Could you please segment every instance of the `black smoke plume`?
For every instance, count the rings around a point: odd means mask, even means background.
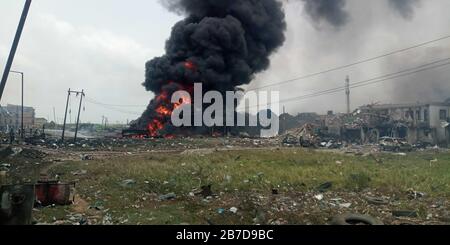
[[[204,91],[216,90],[221,92],[234,91],[237,87],[251,82],[255,74],[268,68],[270,64],[269,57],[284,43],[286,26],[285,17],[281,3],[275,0],[173,0],[162,2],[170,10],[186,16],[186,18],[175,25],[172,30],[171,36],[166,43],[166,54],[161,57],[154,58],[146,63],[146,70],[144,86],[149,91],[155,92],[156,96],[137,123],[138,128],[145,127],[159,116],[155,111],[162,102],[156,98],[163,94],[170,96],[178,90],[192,88],[194,83],[202,83]],[[167,119],[163,119],[165,124]]]
[[[349,15],[344,8],[345,8],[346,4],[346,0],[303,0],[305,3],[305,10],[312,19],[317,22],[324,21],[328,22],[330,24],[335,27],[341,27],[347,23],[349,19]]]
[[[302,0],[305,4],[305,10],[308,15],[316,22],[326,21],[331,25],[338,28],[345,25],[350,20],[350,15],[345,9],[347,2],[346,0]],[[402,17],[408,20],[412,19],[414,15],[414,9],[421,0],[388,0],[390,7],[397,12]]]
[[[389,0],[389,4],[404,18],[406,19],[410,19],[413,17],[414,13],[414,9],[416,5],[421,1],[419,0]]]

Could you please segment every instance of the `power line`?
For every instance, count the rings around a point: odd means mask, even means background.
[[[444,64],[433,66],[428,68],[424,68],[420,70],[403,74],[391,77],[388,77],[384,79],[372,81],[373,82],[367,82],[373,80],[375,79],[373,79],[367,80],[365,84],[360,84],[363,82],[356,83],[351,85],[351,88],[357,88],[366,86],[398,78],[406,76],[425,71],[445,66],[450,65],[450,62]],[[311,94],[297,97],[284,100],[281,100],[280,103],[283,103],[295,101],[312,98],[330,94],[341,92],[345,89],[343,88],[337,88],[331,90],[320,92],[315,94]]]
[[[132,111],[117,109],[102,103],[99,103],[94,100],[86,98],[87,103],[88,103],[100,106],[104,108],[109,110],[118,112],[131,115],[141,115],[142,113]]]
[[[442,67],[450,65],[450,62],[439,64],[445,61],[450,61],[450,57],[432,62],[415,67],[392,73],[361,81],[351,84],[350,88],[357,88],[398,78],[414,74],[425,71]],[[343,91],[347,88],[344,86],[320,91],[313,93],[278,101],[279,103],[283,103],[300,100],[331,94]],[[92,104],[98,105],[110,110],[133,115],[141,115],[141,113],[131,111],[121,110],[116,108],[112,105],[99,102],[91,98],[86,97],[86,101]],[[254,105],[256,106],[251,106],[251,108],[260,106],[262,105]],[[115,105],[120,106],[128,107],[129,106],[123,105]]]
[[[402,77],[411,75],[425,71],[434,69],[450,65],[450,62],[439,64],[444,61],[449,61],[450,58],[440,60],[419,66],[418,67],[406,69],[401,71],[385,75],[379,76],[374,78],[361,81],[351,84],[350,88],[357,88],[371,85],[376,83],[380,83],[386,81]],[[295,97],[282,100],[279,101],[279,103],[284,103],[312,98],[344,91],[346,87],[342,86],[343,87],[338,87],[330,89],[320,91],[313,93]],[[263,105],[255,105],[254,107],[258,107]]]
[[[359,85],[386,78],[393,79],[390,77],[395,76],[404,73],[408,73],[402,75],[408,75],[416,73],[418,73],[417,69],[422,69],[418,71],[420,72],[425,70],[420,68],[426,68],[426,67],[440,63],[444,61],[449,61],[450,59],[450,58],[446,58],[429,63],[418,66],[413,68],[409,68],[404,70],[388,74],[365,80],[357,82],[351,84],[350,89],[354,86]],[[346,87],[339,87],[331,89],[325,90],[324,90],[310,94],[304,95],[302,96],[314,96],[318,94],[320,95],[323,93],[331,92],[335,91],[338,92],[345,88]]]
[[[146,107],[146,105],[125,105],[111,104],[107,104],[96,101],[95,99],[86,97],[87,98],[99,105],[109,106],[114,107]]]
[[[396,54],[404,52],[421,47],[425,46],[429,44],[444,40],[450,38],[450,34],[446,36],[429,41],[418,44],[405,48],[389,52],[389,53],[384,54],[370,58],[360,60],[353,63],[348,64],[340,66],[319,72],[314,73],[287,80],[272,84],[261,86],[253,89],[249,89],[246,91],[254,91],[279,85],[290,83],[295,81],[302,80],[320,75],[335,71],[340,70],[351,67],[361,64],[376,60],[382,58],[390,56]]]
[[[450,65],[450,61],[446,63],[430,67],[421,69],[416,71],[410,72],[403,74],[391,77],[388,77],[384,79],[372,81],[372,82],[365,81],[365,83],[361,84],[362,82],[351,85],[350,88],[356,88],[368,86],[373,84],[380,83],[386,81],[391,80],[402,77],[418,73],[425,71],[442,67]],[[340,89],[336,89],[333,91],[327,91],[329,92],[313,95],[307,95],[299,98],[295,98],[284,100],[286,101],[281,101],[281,103],[285,102],[294,101],[311,98],[317,97],[319,96],[331,94],[344,91],[344,88],[338,88]]]

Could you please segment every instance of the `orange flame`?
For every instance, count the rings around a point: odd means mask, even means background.
[[[189,70],[195,70],[197,69],[196,65],[192,62],[190,61],[186,61],[184,64],[185,68]]]
[[[167,91],[163,91],[160,95],[155,98],[156,102],[160,106],[154,111],[158,114],[148,126],[149,134],[150,137],[156,137],[160,135],[160,131],[164,129],[167,122],[167,118],[171,117],[174,110],[184,105],[192,104],[192,101],[190,97],[185,97],[179,100],[181,101],[172,104]],[[166,135],[165,138],[173,138],[173,135]],[[192,64],[188,66],[196,67],[191,63],[186,61],[186,64]],[[193,88],[188,89],[190,92]],[[169,83],[173,83],[170,80]]]

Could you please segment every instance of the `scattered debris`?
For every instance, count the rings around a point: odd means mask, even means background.
[[[79,170],[71,172],[72,174],[72,175],[76,176],[80,176],[85,175],[87,174],[87,170]]]
[[[425,196],[425,193],[416,191],[411,189],[409,191],[408,189],[408,193],[407,191],[409,199],[413,200],[417,199],[422,198]]]
[[[9,146],[0,150],[0,159],[3,159],[9,157],[9,156],[14,154],[14,152],[12,148],[12,147]]]
[[[324,199],[324,195],[323,194],[319,194],[313,197],[319,201],[322,201]]]
[[[213,195],[212,189],[212,185],[206,185],[208,186],[203,186],[201,187],[201,191],[197,193],[194,194],[197,196],[203,196],[205,198],[209,197]]]
[[[80,156],[82,161],[94,160],[94,157],[90,155],[82,154]]]
[[[332,188],[332,184],[333,186],[332,182],[326,182],[317,187],[317,189],[319,192],[323,192],[322,193],[327,191]]]
[[[343,203],[338,205],[340,206],[338,207],[343,208],[350,208],[352,205],[352,203]]]
[[[177,197],[175,193],[168,193],[170,194],[162,195],[158,198],[162,201],[164,201],[176,199],[176,197]]]
[[[402,139],[389,137],[384,137],[380,139],[380,146],[383,151],[399,152],[401,152],[397,154],[401,156],[406,156],[406,153],[402,153],[405,152],[410,152],[413,150],[413,146],[409,144],[409,143]]]
[[[393,155],[402,156],[407,156],[407,154],[402,152],[400,153],[396,153]]]
[[[46,157],[47,155],[47,154],[41,151],[33,149],[25,148],[22,148],[18,154],[18,156],[25,158],[32,159],[42,159]]]
[[[418,215],[417,211],[392,211],[393,216],[398,217],[405,217],[414,218],[418,217]]]
[[[0,171],[3,171],[8,172],[10,170],[11,166],[11,164],[3,163],[1,164],[0,165]]]
[[[95,209],[99,211],[103,210],[104,208],[104,203],[101,201],[96,201],[93,205],[89,206],[89,209]]]
[[[232,213],[236,214],[238,211],[238,209],[236,207],[232,207],[232,209],[231,207],[229,211]]]
[[[430,160],[430,167],[432,167],[434,163],[438,163],[438,159],[432,159],[434,160]]]
[[[128,180],[124,180],[119,184],[123,187],[130,187],[136,184],[137,182],[133,179],[126,179]]]
[[[102,223],[102,225],[113,225],[112,218],[110,214],[106,214],[103,218]]]
[[[374,205],[388,205],[389,203],[389,201],[383,198],[378,197],[366,196],[365,198],[368,203]]]
[[[305,125],[299,128],[294,129],[290,131],[284,135],[282,140],[283,144],[288,145],[299,145],[303,147],[309,148],[310,147],[316,148],[318,147],[320,142],[321,142],[316,132],[316,127],[312,124],[305,124]]]

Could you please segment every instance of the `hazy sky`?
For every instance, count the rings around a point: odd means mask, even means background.
[[[153,96],[140,85],[144,79],[144,66],[146,61],[164,53],[164,45],[174,23],[183,18],[167,11],[155,0],[34,0],[30,12],[13,67],[26,73],[26,105],[36,107],[38,116],[53,119],[53,107],[55,107],[58,120],[62,120],[68,88],[85,89],[88,99],[82,117],[83,122],[100,122],[103,115],[108,117],[110,122],[131,120],[139,117]],[[408,18],[392,9],[386,0],[348,0],[345,10],[350,14],[347,24],[338,28],[325,22],[313,22],[303,9],[303,1],[289,0],[285,5],[288,27],[286,44],[272,58],[272,67],[257,77],[251,87],[277,82],[324,70],[444,36],[450,35],[450,0],[432,0],[422,1],[413,8],[414,12]],[[345,76],[349,75],[354,82],[405,69],[444,58],[450,57],[450,39],[408,52],[347,69],[273,88],[281,91],[283,99],[343,85]],[[376,102],[394,103],[433,100],[441,100],[450,96],[450,67],[438,69],[352,91],[352,106]],[[0,0],[0,68],[2,73],[23,6],[23,0]],[[316,111],[322,113],[328,110],[344,111],[345,96],[341,93],[285,104],[290,113],[305,111]],[[12,73],[9,80],[1,104],[20,104],[20,77]],[[71,106],[73,119],[77,111],[77,99],[72,96]],[[120,105],[134,105],[129,107],[97,106],[92,100],[102,103]]]

